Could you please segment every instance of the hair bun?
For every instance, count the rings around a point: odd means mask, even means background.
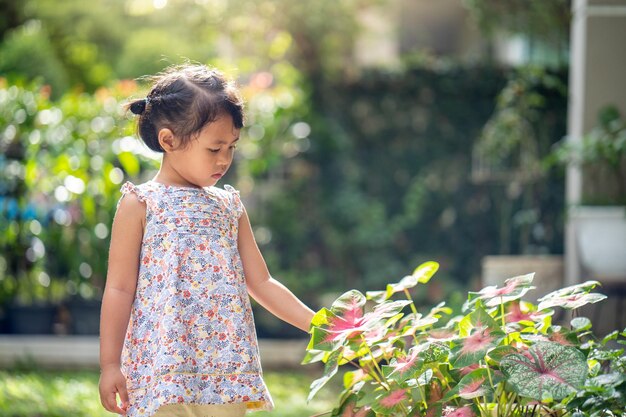
[[[138,115],[142,114],[145,110],[146,109],[147,99],[143,98],[145,99],[140,99],[135,101],[130,104],[129,108],[132,113]]]

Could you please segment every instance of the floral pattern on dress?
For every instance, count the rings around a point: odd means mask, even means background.
[[[173,186],[150,181],[137,186],[127,181],[121,188],[122,196],[133,192],[146,206],[146,224],[142,241],[137,288],[122,352],[122,370],[126,378],[130,402],[126,417],[150,417],[162,405],[174,403],[205,404],[224,404],[245,402],[248,410],[273,409],[273,402],[263,380],[253,316],[237,244],[238,224],[243,208],[238,191],[231,186],[198,188]]]

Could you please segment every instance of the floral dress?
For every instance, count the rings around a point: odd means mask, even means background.
[[[139,271],[135,297],[122,352],[122,371],[126,377],[129,400],[128,417],[147,417],[153,415],[161,405],[176,403],[199,404],[224,404],[245,403],[248,410],[273,409],[273,403],[262,377],[257,341],[252,312],[237,244],[238,220],[244,210],[238,192],[232,186],[199,188],[171,186],[152,181],[137,186],[127,181],[121,189],[123,195],[132,192],[146,205],[146,224],[142,242]]]

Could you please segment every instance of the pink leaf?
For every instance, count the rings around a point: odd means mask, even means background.
[[[459,395],[463,398],[467,398],[467,399],[482,395],[485,391],[485,389],[480,389],[485,381],[485,378],[480,378],[470,382],[459,390]]]
[[[487,328],[477,329],[473,332],[473,334],[462,340],[463,345],[461,349],[461,354],[466,354],[474,352],[483,350],[487,348],[495,338],[490,335],[490,330]]]
[[[412,349],[410,354],[402,357],[398,358],[396,363],[391,365],[392,368],[394,368],[394,373],[396,372],[402,374],[407,371],[411,370],[412,367],[418,360],[419,349]]]
[[[505,286],[501,288],[494,286],[487,287],[483,289],[479,292],[481,294],[481,298],[490,298],[504,296],[512,294],[519,289],[526,287],[528,287],[532,280],[535,273],[531,274],[510,278],[505,281]]]
[[[560,332],[554,332],[549,336],[549,340],[561,344],[559,345],[570,346],[574,346],[571,342],[567,340],[564,334]]]
[[[449,408],[444,411],[444,416],[447,417],[473,417],[474,415],[473,411],[472,410],[469,406],[465,406],[460,408],[455,409]]]
[[[516,303],[512,303],[509,309],[509,312],[506,317],[506,321],[512,323],[510,322],[528,321],[532,321],[536,313],[528,312],[522,312],[519,302],[514,302]]]
[[[388,408],[392,408],[400,403],[407,398],[406,394],[406,390],[402,389],[400,390],[392,391],[392,392],[380,400],[379,402],[383,407]]]
[[[439,342],[448,341],[452,340],[456,338],[456,334],[453,330],[445,329],[433,329],[428,332],[428,341],[432,342],[439,341]]]
[[[502,302],[506,302],[521,298],[524,295],[530,290],[534,288],[531,284],[535,273],[530,274],[514,277],[506,280],[504,287],[499,288],[496,286],[485,287],[477,293],[469,293],[475,296],[474,300],[479,299],[484,300],[486,306],[491,307],[498,305]]]
[[[475,370],[480,368],[480,365],[477,363],[461,368],[460,370],[460,374],[463,376],[464,376]]]

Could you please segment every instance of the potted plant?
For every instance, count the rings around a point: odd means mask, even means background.
[[[585,168],[585,180],[582,203],[568,208],[568,216],[574,227],[582,265],[595,277],[604,283],[623,281],[626,274],[626,125],[617,108],[611,105],[599,110],[597,126],[577,143],[566,139],[557,145],[547,160],[548,166],[555,164],[577,164]]]
[[[538,305],[521,300],[532,287],[533,274],[510,278],[503,287],[489,286],[478,292],[470,292],[461,316],[447,317],[451,311],[443,302],[423,314],[418,312],[411,294],[412,288],[428,282],[438,269],[438,263],[428,261],[397,283],[389,284],[384,291],[369,292],[365,295],[355,290],[348,291],[337,299],[330,308],[319,310],[312,321],[311,337],[303,363],[323,362],[323,376],[311,384],[310,399],[343,367],[351,368],[343,373],[343,391],[339,394],[337,407],[327,414],[332,417],[429,416],[465,417],[620,416],[626,405],[626,360],[621,349],[607,348],[608,342],[626,344],[626,330],[613,333],[598,341],[591,332],[591,320],[575,315],[580,306],[600,301],[606,297],[591,291],[599,283],[591,281],[558,290],[542,297]],[[552,321],[555,307],[571,310],[575,314],[568,325],[559,325]]]

